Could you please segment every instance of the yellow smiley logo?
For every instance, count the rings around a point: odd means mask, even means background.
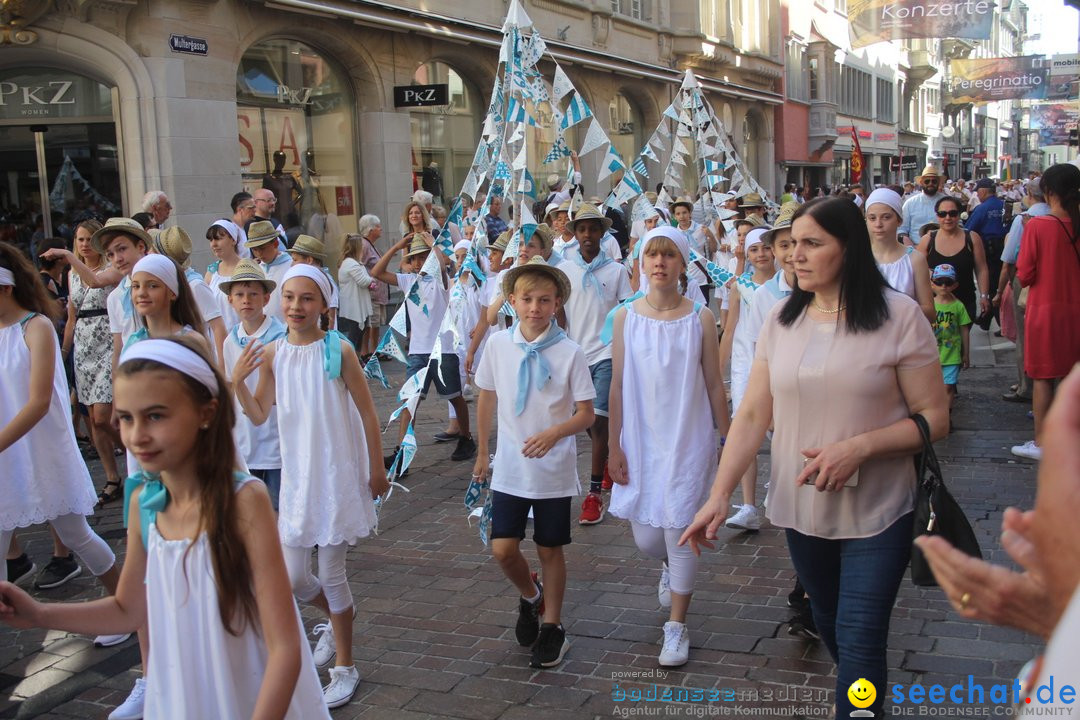
[[[864,678],[860,678],[851,685],[848,690],[848,699],[854,707],[862,709],[869,707],[876,700],[876,689],[874,685]]]

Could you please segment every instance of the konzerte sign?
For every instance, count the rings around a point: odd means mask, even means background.
[[[948,38],[989,39],[995,3],[988,0],[850,0],[848,5],[850,24],[850,39],[852,47],[860,47],[883,41],[919,38]]]

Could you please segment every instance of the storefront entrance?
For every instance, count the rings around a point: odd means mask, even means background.
[[[70,243],[76,223],[92,217],[105,218],[122,213],[120,162],[113,111],[112,89],[91,79],[66,71],[47,68],[19,68],[0,71],[0,239],[21,247],[28,252],[44,237],[62,237]]]

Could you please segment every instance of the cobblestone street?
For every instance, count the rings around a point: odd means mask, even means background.
[[[380,534],[349,552],[350,582],[357,600],[355,652],[363,682],[352,704],[333,712],[334,718],[418,718],[434,716],[474,719],[609,717],[626,709],[672,717],[710,714],[827,717],[832,700],[832,664],[824,647],[788,635],[786,598],[794,579],[782,532],[768,525],[756,534],[723,532],[718,550],[706,557],[688,617],[692,644],[690,663],[677,671],[657,671],[656,655],[664,619],[655,597],[659,568],[637,551],[626,523],[608,517],[600,526],[574,527],[574,541],[567,551],[569,575],[564,621],[572,646],[563,665],[551,672],[528,669],[528,651],[513,640],[517,598],[466,520],[462,501],[472,464],[447,461],[453,446],[431,442],[445,421],[445,404],[429,400],[421,408],[416,431],[421,445],[404,492],[396,491],[382,515]],[[1035,490],[1035,464],[1012,457],[1008,446],[1031,438],[1027,407],[999,400],[1015,377],[1010,344],[974,329],[973,369],[963,373],[952,435],[937,446],[948,481],[976,527],[986,557],[1008,563],[997,539],[1003,510],[1009,506],[1031,507]],[[16,632],[0,628],[0,718],[103,718],[130,690],[139,658],[135,640],[111,649],[94,649],[89,638],[48,631]],[[1023,664],[1041,649],[1037,637],[959,619],[937,588],[917,589],[905,580],[891,623],[889,683],[966,684],[968,673],[984,685],[1010,682]],[[644,704],[613,701],[636,688],[648,692],[653,685],[734,691],[715,703]],[[35,593],[44,600],[85,600],[99,595],[99,585],[85,574],[57,590]],[[123,553],[119,502],[90,519],[92,526]],[[48,559],[52,541],[43,527],[20,532],[20,539],[40,568]],[[392,392],[375,390],[381,418],[387,417],[393,404]],[[587,478],[589,441],[581,437],[579,445],[581,475]],[[400,365],[387,367],[395,390],[403,378]],[[764,455],[758,493],[763,497],[768,455]],[[310,608],[303,608],[309,631],[317,618]],[[93,464],[97,484],[102,482],[100,465]],[[525,543],[527,557],[535,558],[530,542]]]

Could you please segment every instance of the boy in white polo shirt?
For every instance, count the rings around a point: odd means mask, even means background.
[[[257,260],[268,279],[274,281],[276,285],[266,309],[267,313],[284,322],[285,319],[281,301],[281,280],[292,264],[292,258],[284,252],[279,243],[279,235],[271,222],[263,220],[252,223],[247,230],[247,241],[244,246],[251,250],[253,258]]]
[[[257,262],[248,258],[237,263],[232,276],[220,283],[219,290],[228,296],[230,305],[240,319],[240,323],[228,330],[223,349],[226,378],[231,381],[233,368],[249,342],[255,341],[265,346],[284,336],[287,331],[285,324],[275,317],[264,314],[277,282],[268,279]],[[237,451],[244,459],[251,475],[259,478],[266,484],[274,510],[278,509],[281,474],[281,460],[276,408],[272,408],[266,422],[261,425],[254,425],[238,406],[233,434],[236,441]],[[251,391],[256,389],[260,370],[256,369],[245,381]]]
[[[600,339],[607,315],[620,302],[633,294],[626,268],[601,251],[603,236],[612,222],[593,206],[583,204],[571,224],[577,243],[576,252],[569,253],[559,267],[568,276],[573,294],[564,303],[567,335],[583,348],[596,394],[594,405],[596,418],[589,432],[592,442],[591,473],[589,491],[584,500],[578,522],[583,525],[597,524],[604,518],[604,505],[601,493],[605,484],[605,470],[608,457],[608,396],[612,372],[612,347]]]
[[[491,542],[493,554],[505,574],[521,594],[515,637],[522,646],[532,646],[531,667],[544,668],[558,666],[569,646],[560,618],[567,576],[562,546],[570,543],[571,497],[579,493],[575,435],[592,425],[595,392],[584,353],[553,321],[556,311],[570,294],[569,282],[563,273],[538,257],[505,273],[502,289],[519,318],[512,328],[493,334],[488,342],[474,380],[480,391],[478,402],[479,447],[472,477],[483,478],[489,469],[488,444],[493,410],[498,406],[498,438],[490,489],[492,493]],[[534,517],[534,539],[545,585],[541,585],[520,550],[531,509]]]

